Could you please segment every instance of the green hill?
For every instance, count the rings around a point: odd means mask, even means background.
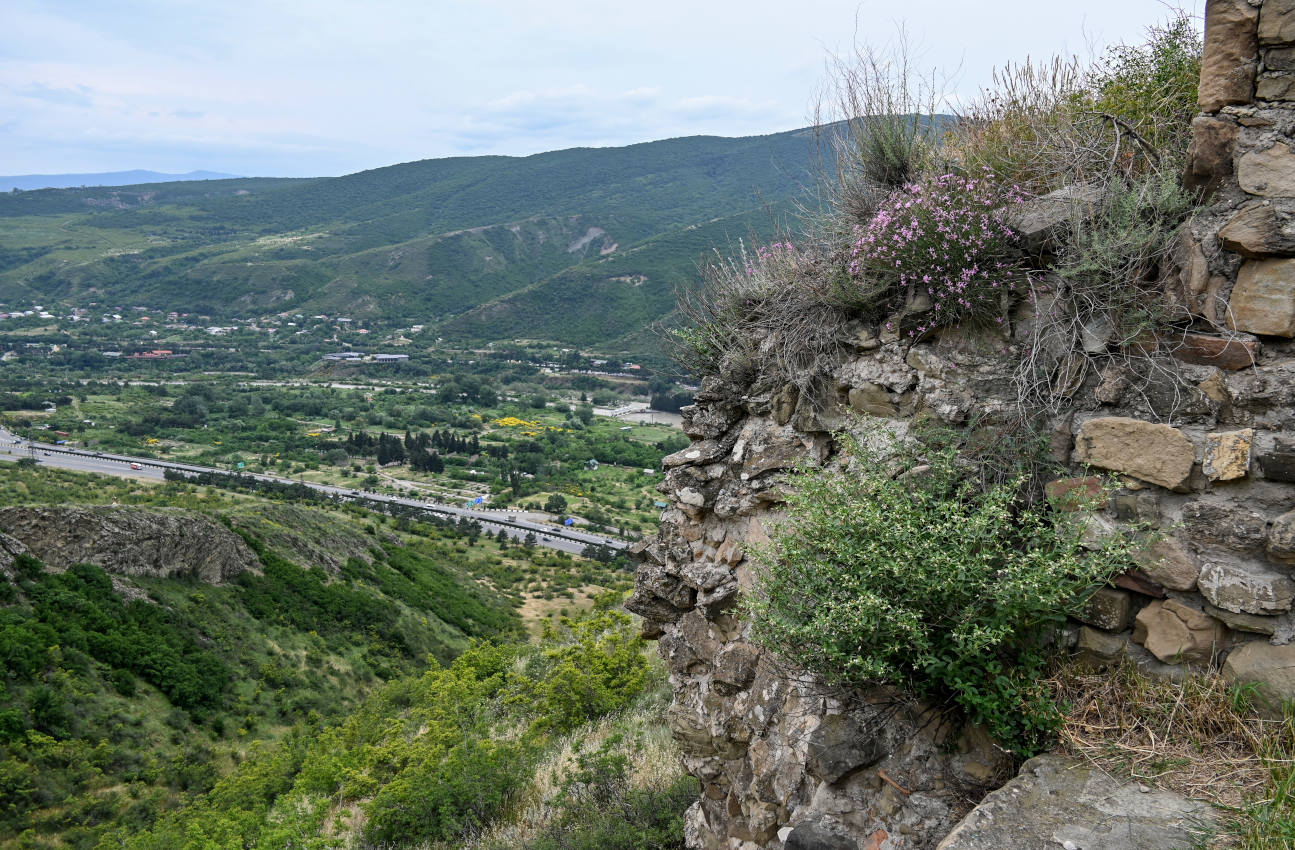
[[[487,540],[470,546],[452,529],[415,525],[405,532],[364,511],[287,504],[246,495],[226,496],[175,482],[137,494],[130,486],[63,471],[8,469],[0,505],[19,504],[4,515],[8,530],[57,554],[57,539],[75,519],[112,514],[109,524],[156,525],[156,540],[166,540],[180,505],[203,546],[233,539],[249,561],[238,574],[213,583],[188,574],[169,577],[148,573],[149,544],[141,543],[137,561],[113,544],[112,558],[127,570],[75,564],[64,570],[47,569],[30,553],[6,558],[15,538],[0,537],[0,800],[0,847],[89,847],[106,828],[135,832],[191,794],[204,792],[262,745],[278,740],[292,724],[339,721],[386,682],[453,660],[474,640],[516,640],[523,634],[515,602],[487,586],[486,578],[505,554]],[[46,526],[15,525],[15,511]],[[72,501],[98,503],[97,507],[68,507]],[[122,498],[134,506],[109,506]]]
[[[497,156],[425,160],[334,178],[287,180],[254,178],[18,192],[0,195],[0,305],[143,306],[226,319],[284,312],[341,314],[380,325],[446,323],[445,332],[474,339],[526,335],[591,345],[632,333],[670,311],[672,288],[693,273],[698,255],[733,238],[770,229],[770,210],[779,211],[810,182],[815,149],[812,132],[795,131],[750,138],[689,137],[616,148],[565,150],[518,158]]]

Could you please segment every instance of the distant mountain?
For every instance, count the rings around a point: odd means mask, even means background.
[[[0,176],[0,191],[29,190],[52,188],[119,186],[166,182],[228,179],[238,176],[207,171],[194,171],[183,174],[172,174],[143,170],[131,170],[116,172],[72,174]]]
[[[100,188],[68,188],[0,194],[0,302],[81,305],[88,301],[147,306],[225,319],[288,311],[345,315],[375,324],[425,324],[447,338],[479,340],[525,337],[595,346],[642,337],[643,329],[672,310],[674,289],[695,278],[697,259],[712,248],[770,235],[815,176],[815,134],[802,130],[748,138],[688,137],[615,148],[572,149],[521,157],[485,156],[417,161],[335,178],[295,179],[246,178]]]

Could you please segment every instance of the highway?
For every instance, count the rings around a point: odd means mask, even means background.
[[[529,531],[535,534],[537,545],[571,553],[580,553],[588,544],[602,544],[617,550],[627,548],[624,542],[570,528],[561,528],[528,519],[519,512],[505,509],[475,509],[435,503],[398,496],[375,493],[263,474],[244,473],[249,477],[260,480],[303,485],[319,492],[351,501],[370,504],[380,509],[382,505],[399,505],[447,517],[466,517],[482,524],[483,534],[496,535],[501,528],[512,539],[521,541]],[[232,474],[226,470],[158,459],[96,452],[27,440],[0,428],[0,462],[32,457],[40,464],[63,469],[155,481],[164,480],[164,469],[171,469],[193,473]]]

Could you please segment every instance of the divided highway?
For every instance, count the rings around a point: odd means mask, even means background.
[[[301,484],[322,493],[358,502],[399,505],[447,517],[466,517],[481,523],[484,533],[495,534],[501,529],[511,538],[521,541],[528,532],[534,532],[538,545],[577,554],[590,544],[601,544],[617,550],[627,548],[624,542],[570,528],[560,528],[527,519],[518,512],[501,509],[472,509],[402,497],[375,493],[263,474],[242,473],[252,478],[289,484]],[[95,452],[26,440],[0,428],[0,461],[14,461],[31,456],[43,465],[85,472],[159,480],[163,480],[165,469],[194,473],[232,474],[227,470],[157,459]]]

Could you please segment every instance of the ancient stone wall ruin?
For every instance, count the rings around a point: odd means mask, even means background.
[[[1128,657],[1150,675],[1178,676],[1189,665],[1214,666],[1234,681],[1253,681],[1269,710],[1295,695],[1295,581],[1295,299],[1295,0],[1208,0],[1205,57],[1186,182],[1209,197],[1183,234],[1179,263],[1164,277],[1165,300],[1182,315],[1173,332],[1140,343],[1142,358],[1096,356],[1076,380],[1066,407],[1049,421],[1054,458],[1072,466],[1072,476],[1052,483],[1052,494],[1091,486],[1094,473],[1113,476],[1120,486],[1091,523],[1097,536],[1132,520],[1153,523],[1166,533],[1135,569],[1099,593],[1070,635],[1074,650],[1100,662]],[[850,704],[750,643],[734,604],[752,582],[748,547],[764,542],[780,501],[778,473],[801,460],[829,463],[837,448],[831,434],[858,414],[901,422],[921,413],[954,426],[1007,410],[1017,401],[1010,371],[1034,319],[1022,305],[1001,332],[946,330],[913,346],[885,334],[885,324],[842,326],[843,352],[826,393],[813,398],[786,381],[709,378],[684,420],[693,445],[666,460],[666,508],[659,534],[643,547],[633,601],[668,666],[675,694],[669,720],[703,793],[687,817],[690,846],[709,848],[838,848],[845,850],[934,847],[953,827],[971,797],[1006,779],[1004,761],[987,742],[968,732],[955,742],[920,709],[875,694],[862,705]]]

